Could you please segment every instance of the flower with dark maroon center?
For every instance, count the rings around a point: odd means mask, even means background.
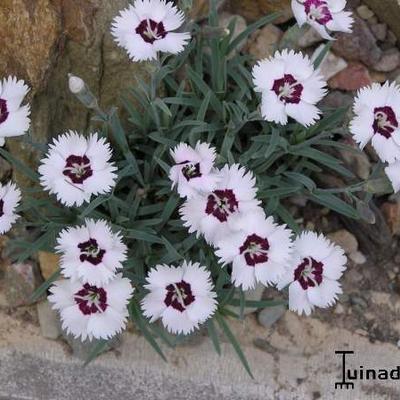
[[[106,250],[100,249],[97,242],[95,239],[90,238],[88,241],[78,244],[78,248],[82,251],[79,257],[81,262],[87,261],[94,265],[97,265],[101,263]]]
[[[286,104],[286,103],[297,104],[301,101],[301,97],[303,90],[303,85],[298,82],[291,74],[285,74],[283,78],[275,80],[272,89],[276,94],[278,96],[279,100]]]
[[[81,312],[85,315],[90,315],[96,313],[101,313],[105,311],[108,307],[107,300],[107,293],[103,288],[99,288],[88,284],[84,284],[82,288],[74,294],[74,300],[78,305]]]
[[[329,21],[334,20],[328,6],[327,2],[324,0],[306,0],[304,3],[305,11],[309,18],[317,22],[322,25],[326,25]]]
[[[267,238],[263,238],[255,234],[253,234],[248,236],[243,244],[240,248],[240,254],[244,254],[244,257],[246,261],[247,265],[255,267],[254,266],[260,263],[264,263],[268,261],[268,257],[269,243]]]
[[[7,106],[7,104],[6,100],[0,98],[0,124],[7,120],[9,114]]]
[[[323,278],[322,273],[323,275],[323,263],[316,261],[313,257],[308,257],[303,259],[302,263],[295,269],[294,274],[294,279],[298,281],[303,289],[306,290],[310,287],[314,287],[321,284]]]
[[[233,213],[237,211],[239,205],[234,193],[231,189],[227,189],[223,190],[216,190],[211,193],[208,197],[205,213],[209,215],[213,215],[215,217],[221,222],[226,222],[229,216]]]
[[[182,312],[186,309],[187,306],[194,302],[195,298],[192,293],[191,286],[190,284],[182,280],[181,282],[171,284],[166,287],[167,293],[164,302],[168,307],[170,306],[179,311]]]
[[[93,175],[93,171],[92,171],[89,158],[86,155],[82,156],[70,155],[66,160],[66,164],[63,171],[64,175],[69,177],[74,184],[81,184],[88,178]]]
[[[187,163],[182,169],[182,173],[186,179],[188,181],[192,180],[190,179],[201,177],[202,175],[200,171],[200,163],[192,164],[194,163]]]
[[[376,107],[374,110],[374,120],[373,124],[374,134],[378,133],[388,139],[390,138],[393,132],[397,129],[399,125],[394,110],[389,106],[382,107]]]
[[[157,23],[157,22],[151,19],[145,19],[147,20],[142,20],[136,29],[136,33],[140,35],[145,42],[152,44],[157,40],[162,39],[166,37],[167,33],[162,22]]]

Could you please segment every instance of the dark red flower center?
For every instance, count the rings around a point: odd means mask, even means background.
[[[145,42],[152,44],[154,41],[165,38],[167,33],[162,22],[157,23],[157,22],[151,19],[145,19],[147,20],[142,20],[136,29],[136,33],[140,35]]]
[[[87,261],[93,265],[97,265],[101,263],[106,250],[100,249],[97,242],[95,239],[90,238],[88,241],[78,244],[78,248],[80,249],[81,253],[79,257],[81,262]]]
[[[167,293],[164,302],[168,307],[170,306],[179,311],[182,312],[186,309],[187,306],[194,302],[195,298],[192,292],[190,284],[182,280],[182,281],[177,283],[171,284],[166,287]]]
[[[211,193],[208,197],[205,213],[209,215],[212,215],[216,218],[221,222],[226,222],[229,216],[233,213],[237,211],[239,204],[235,196],[234,192],[230,189],[223,190],[216,190]]]
[[[309,257],[303,259],[302,263],[297,267],[294,273],[294,279],[298,281],[303,289],[306,290],[310,287],[314,287],[321,284],[323,278],[322,273],[323,275],[323,263],[316,261],[313,257]]]
[[[394,110],[389,106],[382,107],[378,107],[374,109],[374,120],[373,124],[374,134],[378,133],[386,138],[390,138],[392,133],[397,129],[399,125]]]
[[[286,104],[287,103],[297,104],[301,101],[301,97],[303,90],[303,85],[298,82],[291,74],[285,74],[283,78],[275,80],[272,89],[276,94],[278,96],[279,100]]]
[[[1,218],[4,214],[4,203],[3,199],[0,199],[0,216]]]
[[[7,104],[6,100],[0,98],[0,124],[4,122],[8,117],[9,113],[8,111]]]
[[[96,313],[101,313],[105,311],[108,307],[107,300],[107,295],[106,291],[102,288],[85,284],[79,291],[74,294],[74,300],[78,305],[81,312],[85,315],[90,315]]]
[[[263,238],[255,234],[253,234],[248,236],[243,244],[240,248],[240,254],[244,254],[244,257],[246,261],[247,265],[255,267],[254,266],[260,263],[264,263],[268,261],[268,257],[269,243],[267,238]]]
[[[304,3],[305,11],[308,17],[313,20],[322,25],[326,25],[329,21],[333,20],[333,18],[327,3],[326,0],[306,0]]]
[[[86,155],[82,156],[70,155],[66,160],[66,164],[63,171],[64,175],[69,177],[74,184],[81,184],[88,178],[93,175],[89,158]]]
[[[182,174],[183,174],[187,181],[189,181],[194,178],[201,177],[202,175],[200,171],[200,163],[192,164],[194,163],[187,163],[182,169]]]

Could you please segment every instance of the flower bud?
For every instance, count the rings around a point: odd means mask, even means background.
[[[84,81],[80,78],[71,74],[68,74],[69,81],[68,82],[70,91],[74,94],[77,94],[83,91],[85,87],[85,85]]]

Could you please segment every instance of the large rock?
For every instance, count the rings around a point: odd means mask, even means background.
[[[382,22],[386,22],[392,30],[396,35],[399,40],[400,38],[400,26],[399,22],[400,18],[400,0],[363,0],[375,13],[379,17]]]
[[[290,0],[230,0],[230,5],[232,12],[239,13],[244,16],[247,20],[251,21],[255,21],[269,14],[276,12],[280,12],[281,16],[274,23],[282,23],[287,21],[293,17]]]
[[[68,129],[87,130],[91,125],[89,112],[68,92],[67,73],[71,72],[83,78],[88,84],[104,108],[118,104],[119,95],[123,89],[136,84],[136,77],[143,76],[147,64],[134,63],[129,60],[126,52],[116,46],[110,34],[110,24],[115,15],[128,4],[128,0],[117,0],[110,2],[102,0],[1,0],[0,5],[0,20],[2,44],[0,48],[0,76],[15,74],[27,81],[32,88],[30,98],[32,109],[32,135],[34,141],[45,143],[52,137]],[[20,140],[12,138],[7,141],[7,146],[25,162],[36,168],[38,155],[32,152],[31,147]],[[17,175],[21,185],[25,186],[29,183]]]

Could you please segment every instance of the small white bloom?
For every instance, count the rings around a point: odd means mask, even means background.
[[[134,61],[143,61],[156,59],[158,51],[176,54],[180,53],[187,44],[190,39],[190,33],[174,32],[184,23],[184,13],[176,8],[172,3],[165,0],[136,0],[134,4],[123,10],[120,13],[113,21],[111,32],[119,46],[126,49],[130,58]]]
[[[169,177],[172,182],[172,187],[177,186],[177,190],[181,197],[185,197],[190,198],[195,196],[200,192],[209,192],[215,189],[218,181],[218,175],[214,169],[214,164],[216,156],[215,149],[207,143],[202,143],[198,142],[194,149],[186,144],[181,143],[171,150],[171,154],[176,164],[170,170]]]
[[[230,166],[226,165],[223,169],[219,171],[220,180],[217,185],[216,189],[209,193],[203,194],[199,194],[195,197],[186,200],[180,209],[181,218],[184,222],[184,226],[188,228],[190,233],[197,232],[197,235],[203,234],[208,243],[213,244],[230,234],[232,230],[237,230],[236,226],[242,218],[246,218],[247,213],[251,211],[258,211],[263,214],[259,206],[260,202],[256,198],[255,178],[251,172],[247,172],[237,164]]]
[[[0,146],[3,146],[5,142],[4,138],[23,135],[28,131],[30,125],[30,121],[29,117],[30,113],[30,106],[28,105],[20,106],[29,89],[23,80],[17,80],[17,78],[9,76],[0,81]]]
[[[305,315],[310,315],[315,306],[323,308],[327,308],[335,303],[338,295],[342,293],[341,286],[338,281],[346,268],[347,259],[342,248],[334,244],[322,235],[318,235],[314,232],[306,231],[299,235],[293,245],[293,253],[289,268],[278,284],[278,288],[281,289],[289,285],[289,309],[297,312],[301,315],[304,311]]]
[[[58,237],[56,250],[62,254],[60,263],[60,267],[64,276],[76,280],[92,285],[99,286],[106,284],[115,277],[115,271],[122,268],[122,262],[126,260],[126,254],[127,248],[122,242],[120,233],[113,233],[108,223],[103,220],[95,221],[87,218],[84,225],[76,227],[70,227],[62,231]]]
[[[12,224],[16,221],[19,216],[15,212],[15,210],[19,204],[21,197],[21,192],[14,183],[10,182],[5,185],[0,185],[0,234],[3,234],[11,229]]]
[[[400,161],[396,161],[395,163],[390,164],[385,168],[385,172],[392,184],[394,192],[396,193],[400,191]]]
[[[351,12],[345,11],[344,10],[346,6],[346,0],[292,0],[292,10],[299,26],[301,26],[307,23],[315,29],[325,40],[334,40],[330,32],[337,31],[349,33],[352,32],[352,26],[354,22]]]
[[[67,206],[80,206],[85,202],[89,202],[92,195],[108,193],[114,187],[117,176],[115,173],[117,169],[114,164],[109,161],[111,157],[112,153],[111,149],[105,138],[98,139],[97,133],[92,134],[87,138],[72,131],[62,135],[53,141],[45,158],[41,160],[41,164],[39,168],[40,178],[42,186],[51,193],[56,194],[58,200]]]
[[[241,230],[232,233],[216,243],[217,250],[216,255],[220,258],[220,262],[224,264],[232,263],[232,280],[236,286],[241,286],[245,290],[253,289],[258,281],[267,286],[278,281],[286,271],[291,254],[291,248],[292,244],[291,239],[292,232],[283,225],[279,225],[274,223],[273,217],[262,218],[259,213],[249,213],[241,222],[237,227]]]
[[[53,303],[53,309],[59,310],[62,323],[62,327],[66,332],[71,334],[76,338],[80,337],[82,341],[89,339],[108,339],[119,333],[125,328],[128,315],[128,311],[127,306],[132,295],[133,289],[129,280],[119,274],[111,282],[103,286],[93,286],[69,279],[56,281],[50,289],[51,294],[48,298],[49,302]]]
[[[262,93],[261,114],[266,120],[284,125],[288,124],[288,117],[291,117],[304,126],[308,126],[314,124],[320,117],[321,112],[315,105],[326,95],[326,83],[319,70],[315,70],[313,65],[309,57],[293,51],[284,50],[281,52],[277,51],[274,56],[258,62],[253,69],[253,80],[256,91]]]
[[[361,149],[372,139],[372,144],[378,155],[382,161],[391,163],[396,160],[400,160],[400,129],[399,125],[400,113],[400,88],[394,83],[390,84],[387,82],[382,86],[377,83],[361,89],[356,96],[353,108],[355,116],[350,125],[350,130],[355,140],[359,145]]]
[[[85,82],[79,77],[75,76],[71,74],[68,74],[68,83],[71,93],[76,94],[80,93],[85,87]]]
[[[176,334],[189,334],[214,313],[217,307],[216,294],[213,290],[213,285],[211,279],[210,272],[198,263],[193,263],[184,261],[181,266],[177,267],[162,265],[157,266],[149,272],[147,279],[148,284],[144,286],[150,291],[143,299],[141,304],[144,315],[149,318],[152,323],[160,318],[164,326],[169,332]]]

